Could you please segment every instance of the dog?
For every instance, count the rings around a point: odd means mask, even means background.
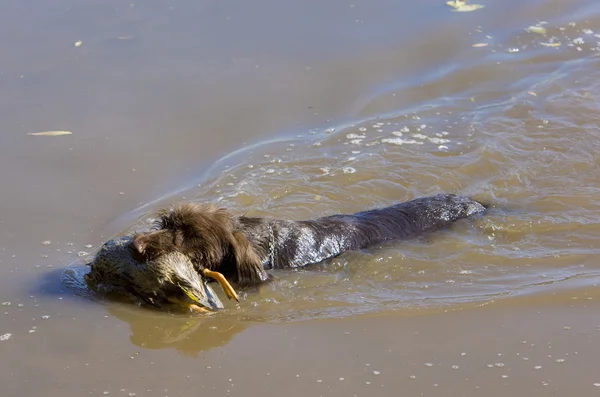
[[[151,231],[134,234],[129,244],[132,257],[141,263],[152,263],[167,255],[177,252],[182,254],[190,260],[198,272],[217,272],[233,283],[244,286],[255,285],[269,281],[272,277],[266,270],[286,268],[296,268],[318,263],[347,251],[362,249],[382,242],[411,238],[446,227],[460,219],[485,212],[486,206],[469,198],[451,194],[441,194],[434,196],[420,198],[383,208],[368,210],[349,215],[331,215],[309,220],[294,221],[232,215],[227,209],[210,204],[183,203],[159,212],[155,226]]]

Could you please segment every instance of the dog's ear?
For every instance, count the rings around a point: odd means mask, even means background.
[[[174,251],[176,247],[175,244],[178,240],[172,236],[177,233],[166,230],[155,230],[144,233],[136,233],[129,244],[132,256],[137,260],[142,262],[148,260],[156,259],[161,253]]]
[[[134,235],[130,243],[130,247],[133,251],[134,255],[141,256],[144,254],[147,244],[147,242],[143,234],[137,234]]]
[[[233,253],[235,257],[237,272],[238,282],[242,284],[248,283],[250,284],[263,282],[269,280],[270,276],[265,271],[259,256],[249,242],[243,233],[235,230],[232,234],[233,239],[232,244]]]

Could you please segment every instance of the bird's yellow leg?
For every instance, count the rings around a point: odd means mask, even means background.
[[[188,307],[190,311],[195,311],[193,312],[204,314],[208,314],[213,313],[212,311],[203,307],[193,304],[189,304]]]
[[[198,313],[205,314],[212,313],[212,311],[206,308],[197,305],[184,302],[176,298],[172,297],[168,297],[167,300],[172,303],[183,306],[189,310]]]
[[[212,278],[218,282],[228,297],[230,299],[234,299],[239,303],[239,299],[237,293],[227,280],[221,273],[212,271],[207,269],[202,269],[201,271],[202,275],[208,278]]]

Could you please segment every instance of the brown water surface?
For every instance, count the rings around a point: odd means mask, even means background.
[[[452,12],[443,1],[251,2],[207,1],[149,2],[36,0],[7,4],[0,20],[0,113],[3,123],[0,182],[0,378],[5,396],[174,395],[415,396],[595,395],[600,392],[598,299],[600,236],[600,128],[600,4],[592,0],[480,0],[487,7],[473,12]],[[494,205],[487,215],[423,238],[346,254],[326,263],[298,271],[277,271],[278,281],[257,291],[244,291],[240,305],[227,301],[224,312],[201,318],[152,311],[127,304],[86,299],[61,285],[61,271],[113,235],[145,226],[155,210],[181,199],[218,202],[236,213],[298,219],[371,208],[443,191],[469,195]],[[74,135],[54,137],[27,136],[44,130],[69,130]]]

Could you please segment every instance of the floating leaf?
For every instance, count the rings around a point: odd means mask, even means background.
[[[484,5],[474,4],[472,5],[463,5],[457,8],[456,11],[461,12],[468,12],[477,10],[485,7]]]
[[[454,11],[463,12],[468,12],[483,8],[484,8],[484,5],[476,4],[468,5],[465,1],[461,0],[451,0],[446,2],[447,5],[455,9],[454,10]]]
[[[68,131],[54,130],[56,131],[48,131],[32,133],[28,133],[27,135],[34,136],[57,136],[68,135],[72,135],[72,132]]]
[[[544,42],[540,43],[540,45],[548,47],[557,47],[561,46],[561,43],[559,42],[555,42],[547,43]]]
[[[546,28],[542,26],[537,26],[530,26],[524,30],[528,31],[527,32],[545,35],[547,32]]]

